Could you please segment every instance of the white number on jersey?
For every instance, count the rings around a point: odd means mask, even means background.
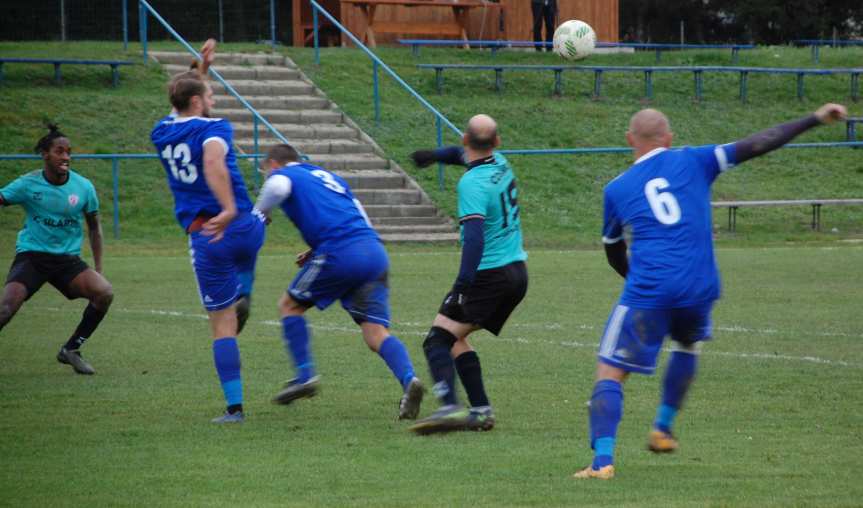
[[[652,211],[659,222],[668,225],[676,224],[681,218],[681,211],[678,202],[672,193],[668,192],[659,192],[671,186],[665,178],[656,178],[647,182],[645,186],[644,191]]]
[[[322,170],[319,169],[311,171],[312,175],[319,178],[323,181],[324,186],[333,191],[341,194],[345,194],[346,189],[337,182],[329,172]]]
[[[372,226],[371,222],[364,208],[358,199],[354,198],[353,201],[357,209],[364,219],[366,223],[369,227],[373,227]]]
[[[191,151],[189,145],[184,142],[174,147],[167,145],[160,155],[166,160],[175,179],[187,184],[192,184],[197,180],[198,176],[197,168],[194,164],[190,164],[191,160]],[[177,160],[179,159],[180,166],[178,169]]]

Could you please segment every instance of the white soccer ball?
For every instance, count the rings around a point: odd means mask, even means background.
[[[570,20],[563,23],[555,30],[553,38],[553,48],[555,53],[568,60],[580,60],[585,58],[593,52],[596,44],[596,35],[592,27],[583,21],[577,20]]]

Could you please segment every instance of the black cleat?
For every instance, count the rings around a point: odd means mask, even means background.
[[[487,431],[492,430],[495,424],[495,417],[491,406],[484,406],[482,407],[472,407],[469,411],[467,426],[467,430],[482,431]]]
[[[299,383],[294,379],[287,382],[284,387],[272,400],[273,403],[285,405],[289,404],[294,401],[303,398],[309,398],[317,395],[319,388],[320,380],[320,376],[314,376],[305,382]]]
[[[92,375],[96,373],[92,366],[81,357],[79,350],[69,350],[64,347],[62,347],[58,353],[56,358],[59,363],[71,365],[76,373],[84,375]]]

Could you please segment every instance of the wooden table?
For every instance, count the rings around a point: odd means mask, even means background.
[[[467,42],[468,38],[467,32],[468,14],[470,9],[479,8],[504,9],[502,4],[479,0],[341,0],[343,14],[348,6],[359,10],[366,26],[362,39],[369,47],[376,47],[375,33],[382,33],[438,35],[444,36],[457,37]],[[377,6],[394,6],[438,8],[452,9],[454,20],[451,24],[444,22],[375,22],[375,14]]]

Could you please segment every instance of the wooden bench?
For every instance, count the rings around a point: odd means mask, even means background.
[[[111,67],[112,73],[112,83],[115,88],[119,85],[119,66],[124,65],[132,65],[134,62],[124,61],[102,60],[38,58],[2,57],[0,60],[0,83],[4,81],[3,65],[7,63],[47,64],[53,64],[55,71],[54,76],[57,84],[62,84],[61,65],[106,65]]]
[[[808,199],[804,200],[767,200],[745,201],[717,201],[711,203],[712,207],[717,208],[728,208],[728,231],[736,231],[736,217],[738,208],[745,207],[764,207],[787,206],[812,206],[812,218],[811,225],[813,230],[820,231],[821,221],[821,207],[824,205],[863,205],[863,199]]]

